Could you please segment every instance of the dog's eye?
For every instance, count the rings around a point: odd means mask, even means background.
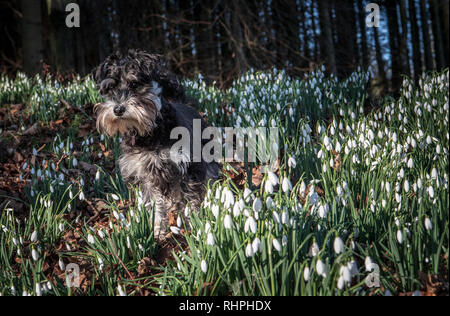
[[[134,90],[137,88],[138,88],[138,83],[137,82],[133,82],[130,84],[130,88]]]

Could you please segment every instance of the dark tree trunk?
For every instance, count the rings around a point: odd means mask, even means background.
[[[427,5],[426,1],[422,0],[420,0],[420,13],[422,32],[424,50],[425,62],[425,67],[427,71],[429,71],[433,69],[433,62],[430,33],[428,13],[427,9]]]
[[[441,69],[445,67],[445,62],[444,51],[443,40],[442,36],[440,18],[439,9],[439,4],[437,0],[430,0],[430,8],[432,20],[433,39],[435,55],[436,65],[437,69]]]
[[[417,13],[415,5],[415,0],[409,0],[409,11],[410,15],[412,46],[413,50],[412,51],[413,55],[414,75],[415,80],[417,83],[422,71],[422,67],[420,47],[420,38],[419,34],[417,17]]]
[[[387,12],[388,23],[389,43],[391,59],[391,70],[392,74],[391,79],[391,88],[394,92],[398,92],[401,85],[401,79],[400,75],[402,71],[400,56],[399,39],[399,27],[398,22],[397,7],[394,2],[387,2],[386,6]]]
[[[386,80],[385,64],[383,58],[382,48],[381,46],[377,27],[373,27],[375,47],[378,72],[379,81],[381,86],[381,90],[385,92],[387,79]]]
[[[326,1],[318,1],[319,14],[319,18],[321,33],[321,41],[320,39],[321,47],[321,56],[325,59],[328,72],[330,73],[337,74],[335,58],[335,54],[333,42],[331,24],[329,12],[329,3]]]
[[[33,75],[40,72],[41,68],[41,62],[43,59],[42,25],[41,13],[42,5],[42,0],[36,0],[34,1],[20,0],[23,15],[22,24],[22,35],[23,65],[23,70],[29,75]]]
[[[445,67],[449,67],[450,63],[449,58],[450,58],[449,45],[449,0],[441,0],[440,3],[441,20],[442,24],[443,39],[445,52],[444,51],[445,61]]]
[[[366,26],[365,17],[366,19],[365,10],[365,1],[359,1],[361,2],[356,2],[356,6],[358,11],[358,19],[360,28],[361,38],[361,48],[362,64],[363,68],[367,68],[369,65],[369,58],[367,42]]]
[[[401,71],[402,74],[410,75],[410,70],[409,55],[407,41],[408,43],[408,26],[406,8],[406,0],[400,0],[400,11],[401,29],[399,47],[400,51]]]

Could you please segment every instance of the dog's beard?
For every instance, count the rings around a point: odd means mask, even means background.
[[[124,136],[130,136],[134,137],[135,135],[144,136],[149,135],[155,126],[156,117],[159,115],[158,104],[149,98],[142,100],[141,98],[139,101],[135,98],[129,98],[126,103],[126,110],[124,114],[119,117],[114,114],[114,107],[117,105],[114,101],[108,100],[104,103],[100,103],[95,106],[94,110],[97,114],[97,130],[101,133],[105,133],[110,136],[113,136],[118,133]]]

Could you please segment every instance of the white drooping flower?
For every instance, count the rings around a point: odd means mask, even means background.
[[[274,187],[272,183],[273,182],[267,181],[266,180],[264,187],[265,192],[269,194],[272,194],[274,191]]]
[[[202,260],[201,263],[201,270],[203,273],[207,273],[208,269],[208,265],[206,261],[204,260]]]
[[[118,285],[117,289],[118,291],[119,296],[125,297],[126,296],[127,296],[126,292],[124,291],[121,285]]]
[[[245,188],[244,190],[243,197],[244,195],[244,199],[246,202],[250,202],[249,201],[250,196],[251,198],[252,192],[249,188]]]
[[[232,220],[231,215],[227,214],[226,214],[224,218],[224,228],[227,229],[231,229],[232,227]]]
[[[88,234],[88,239],[87,237],[88,243],[93,244],[95,243],[95,240],[93,236],[94,235]]]
[[[37,231],[33,231],[33,232],[30,239],[32,243],[35,243],[37,240],[38,235]]]
[[[274,238],[272,242],[274,248],[279,252],[281,252],[282,248],[282,247],[279,241],[277,240],[279,239]]]
[[[287,177],[284,177],[282,183],[282,188],[283,192],[287,193],[288,192],[292,190],[292,185],[290,181]]]
[[[340,276],[338,279],[337,283],[337,287],[340,291],[341,290],[344,288],[345,282],[343,276]]]
[[[251,243],[248,243],[245,249],[245,255],[248,257],[252,257],[254,254],[253,248]]]
[[[431,186],[429,186],[427,190],[428,194],[429,194],[430,198],[434,198],[434,188]]]
[[[273,172],[269,171],[268,174],[268,181],[271,182],[272,186],[275,186],[279,184],[279,179],[277,175]]]
[[[288,167],[291,168],[295,168],[297,164],[295,159],[294,157],[290,157],[288,160]]]
[[[219,214],[219,206],[216,204],[212,206],[211,211],[215,218],[217,218]]]
[[[237,202],[234,204],[233,211],[233,216],[236,217],[240,215],[241,211],[241,210],[239,202]]]
[[[259,251],[262,251],[262,245],[260,240],[257,236],[253,241],[252,244],[253,252],[256,253]]]
[[[256,233],[257,229],[257,224],[255,220],[252,216],[249,216],[245,223],[244,228],[244,232],[246,232],[247,233],[249,229],[254,234]]]
[[[255,212],[257,212],[261,211],[262,207],[262,203],[260,199],[258,198],[256,198],[253,202],[253,203],[252,207]]]
[[[344,244],[341,238],[340,237],[336,237],[333,245],[335,253],[338,254],[342,253],[344,250]]]
[[[172,233],[176,235],[180,234],[180,228],[176,226],[170,226],[170,229]]]
[[[309,256],[314,257],[318,254],[320,250],[318,245],[317,242],[314,241],[309,250]]]
[[[316,271],[320,276],[325,277],[326,277],[326,267],[324,263],[323,263],[321,259],[318,259],[316,263]]]
[[[430,218],[427,217],[427,219],[426,217],[424,223],[426,230],[432,230],[432,228],[433,226],[431,221]]]
[[[304,269],[303,274],[304,279],[307,283],[309,281],[310,277],[310,270],[308,266],[307,265]]]
[[[402,230],[398,230],[396,234],[397,239],[400,245],[401,244],[403,243],[403,234]]]
[[[31,252],[33,260],[36,261],[39,259],[39,254],[36,249],[33,248],[32,250],[32,254]]]
[[[207,245],[212,246],[216,245],[215,244],[214,237],[212,233],[210,231],[207,236]]]

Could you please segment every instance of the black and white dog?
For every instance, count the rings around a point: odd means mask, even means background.
[[[167,68],[166,63],[161,56],[138,50],[131,50],[126,54],[112,54],[95,71],[95,81],[106,102],[95,105],[97,116],[97,130],[112,136],[119,132],[123,138],[121,146],[122,154],[118,161],[122,177],[129,183],[140,185],[145,203],[156,206],[154,232],[156,238],[164,239],[168,221],[168,211],[173,210],[183,211],[187,202],[192,209],[198,209],[204,197],[205,185],[209,179],[216,179],[218,175],[218,164],[214,162],[194,162],[192,155],[175,161],[171,158],[170,151],[177,139],[170,139],[171,130],[177,127],[185,127],[193,137],[193,119],[201,119],[202,132],[208,125],[194,109],[187,104],[184,89],[175,75]]]

